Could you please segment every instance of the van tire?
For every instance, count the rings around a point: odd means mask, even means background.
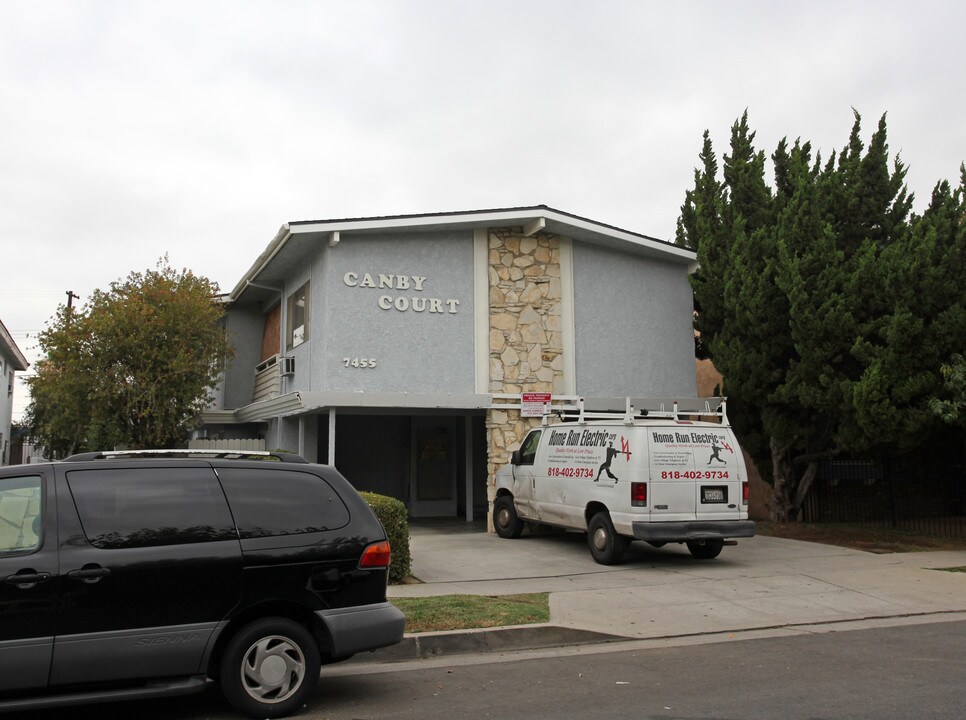
[[[706,540],[688,541],[687,546],[693,557],[697,559],[708,560],[716,558],[721,552],[724,544],[722,539],[710,539]]]
[[[512,498],[508,495],[504,495],[496,498],[494,502],[493,519],[494,527],[496,532],[501,538],[512,539],[520,537],[524,528],[525,524],[517,515]]]
[[[612,565],[620,562],[629,544],[629,540],[625,537],[618,535],[607,512],[602,511],[595,514],[588,525],[587,535],[589,548],[594,559],[598,564]]]
[[[221,664],[220,681],[223,693],[231,705],[239,712],[254,718],[276,718],[288,716],[302,707],[318,686],[321,663],[319,650],[314,638],[305,627],[287,618],[271,617],[256,621],[242,628],[227,645]]]

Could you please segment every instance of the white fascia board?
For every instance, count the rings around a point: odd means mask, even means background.
[[[0,343],[5,346],[9,354],[13,359],[12,361],[13,369],[17,371],[25,371],[29,366],[28,362],[4,324],[0,320]]]
[[[204,411],[200,414],[200,418],[203,425],[237,424],[243,422],[237,416],[235,410],[220,410],[210,409]]]
[[[326,221],[290,224],[286,226],[292,234],[309,233],[358,232],[404,228],[460,225],[491,228],[509,225],[530,226],[531,230],[537,231],[541,222],[545,225],[547,221],[649,250],[653,254],[663,255],[670,259],[691,264],[697,259],[695,253],[689,249],[543,207],[422,216],[390,217],[354,220]]]
[[[265,421],[273,418],[295,414],[304,409],[304,405],[298,393],[289,393],[275,398],[250,404],[234,411],[239,422],[248,422]]]
[[[546,214],[541,208],[502,211],[459,213],[417,216],[371,218],[367,219],[311,222],[303,224],[299,223],[290,229],[292,233],[323,233],[335,231],[354,232],[461,224],[468,226],[484,226],[488,227],[504,225],[510,222],[517,224],[536,220]]]
[[[266,421],[279,417],[297,415],[328,408],[421,409],[485,409],[490,407],[492,400],[490,394],[440,394],[394,393],[332,392],[293,392],[273,399],[250,404],[234,411],[235,422],[251,422]],[[212,413],[207,413],[214,420],[216,416]],[[224,422],[224,418],[218,417],[218,422]]]
[[[281,227],[272,241],[251,266],[229,295],[228,300],[232,301],[236,300],[247,287],[281,250],[292,234],[288,223],[281,226]]]
[[[491,399],[490,394],[454,394],[351,392],[301,392],[300,394],[305,410],[310,410],[334,407],[357,407],[403,409],[409,408],[428,409],[484,409],[490,407]]]

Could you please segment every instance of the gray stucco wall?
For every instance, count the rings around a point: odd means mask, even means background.
[[[336,247],[326,248],[323,261],[315,261],[313,276],[313,303],[311,365],[311,390],[333,392],[473,393],[475,382],[473,285],[473,232],[435,232],[414,234],[351,236],[343,239]]]
[[[259,308],[249,306],[237,305],[230,309],[225,320],[230,341],[235,351],[235,357],[228,363],[223,385],[223,407],[227,409],[240,408],[252,402],[256,366],[260,361],[261,340],[264,327],[264,316]]]
[[[576,387],[578,394],[586,396],[633,396],[645,397],[694,396],[696,391],[692,318],[692,294],[685,267],[575,241],[573,248]]]

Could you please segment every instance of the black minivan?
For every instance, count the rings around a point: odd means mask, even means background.
[[[386,600],[390,548],[383,527],[360,495],[334,467],[311,464],[296,456],[268,453],[153,451],[84,454],[60,462],[0,467],[0,711],[191,693],[216,680],[235,709],[254,717],[284,717],[299,708],[316,688],[320,665],[401,641],[405,616]]]

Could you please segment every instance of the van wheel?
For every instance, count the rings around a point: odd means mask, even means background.
[[[513,502],[512,497],[504,495],[495,499],[494,504],[493,519],[496,532],[500,537],[511,539],[518,538],[521,534],[524,528],[524,522],[517,515]]]
[[[262,619],[242,628],[229,642],[222,659],[220,679],[224,695],[236,710],[253,718],[274,718],[285,717],[300,708],[314,691],[320,674],[320,654],[313,636],[301,625],[288,619],[276,617]]]
[[[592,516],[588,528],[588,542],[591,553],[595,561],[600,564],[610,565],[619,563],[623,556],[629,544],[629,540],[617,534],[608,513],[603,511]]]
[[[697,559],[714,559],[720,554],[723,548],[723,539],[709,539],[705,540],[688,541],[687,546],[693,557]]]

